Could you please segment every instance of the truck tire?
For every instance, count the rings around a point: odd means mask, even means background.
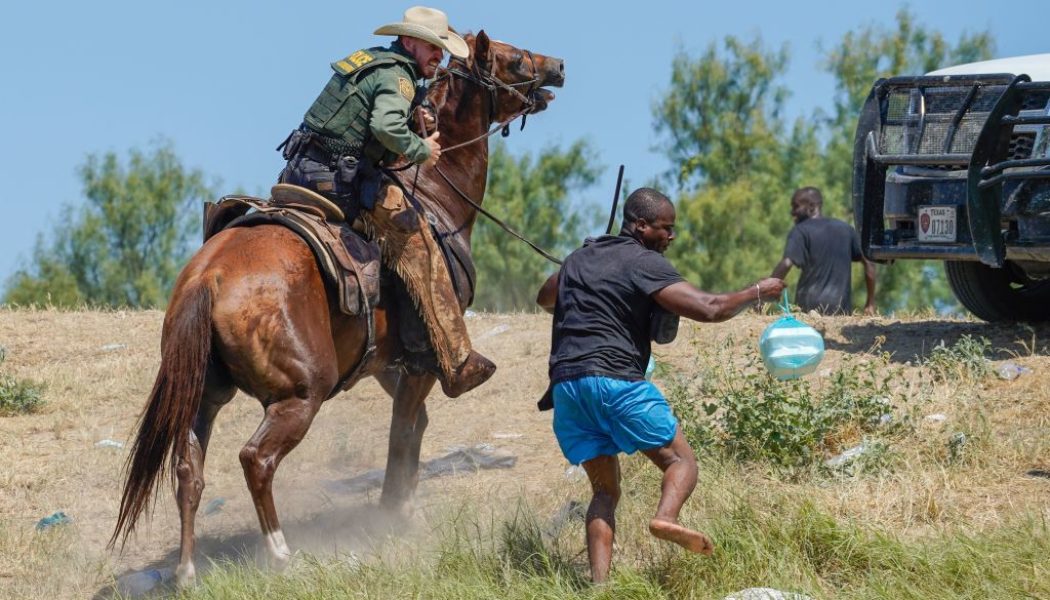
[[[1009,268],[996,269],[979,262],[965,261],[944,261],[945,272],[953,293],[963,306],[980,319],[991,322],[1006,321],[1019,321],[1038,322],[1050,320],[1050,281],[1022,281],[1015,277]]]

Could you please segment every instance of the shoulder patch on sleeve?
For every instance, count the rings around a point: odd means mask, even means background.
[[[415,89],[412,83],[409,79],[402,77],[398,77],[398,87],[401,95],[411,102],[414,98],[415,94]]]
[[[336,70],[341,72],[345,75],[350,73],[363,66],[375,60],[374,56],[365,50],[359,50],[332,65]]]

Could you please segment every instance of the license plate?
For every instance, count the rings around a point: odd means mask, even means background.
[[[921,242],[957,242],[957,233],[956,206],[919,206],[918,210],[917,239]]]

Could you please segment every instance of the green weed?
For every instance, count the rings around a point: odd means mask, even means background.
[[[814,381],[803,379],[778,381],[756,366],[758,357],[751,352],[743,369],[729,368],[717,373],[702,386],[690,386],[690,382],[681,379],[670,383],[669,398],[683,422],[683,428],[692,443],[700,447],[717,446],[739,460],[765,460],[779,466],[800,467],[811,464],[848,443],[887,425],[882,417],[895,411],[894,400],[902,404],[906,398],[891,387],[896,372],[888,368],[884,357],[861,360],[846,360],[842,366],[825,379]],[[884,448],[880,455],[884,459],[889,454]],[[887,461],[874,461],[868,465],[883,464]]]
[[[6,374],[0,373],[0,416],[7,416],[33,413],[40,409],[45,402],[41,395],[44,387],[41,383],[18,379]],[[6,358],[5,350],[0,347],[0,367]]]
[[[991,346],[990,340],[983,337],[973,337],[968,334],[964,334],[949,348],[942,339],[931,351],[929,356],[921,364],[930,371],[936,381],[947,382],[959,380],[974,381],[981,380],[992,373],[992,365],[986,356]]]

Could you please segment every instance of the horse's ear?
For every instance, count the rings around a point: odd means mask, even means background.
[[[489,61],[490,40],[484,30],[480,30],[475,39],[475,43],[472,57],[474,61],[480,68],[488,65]]]

